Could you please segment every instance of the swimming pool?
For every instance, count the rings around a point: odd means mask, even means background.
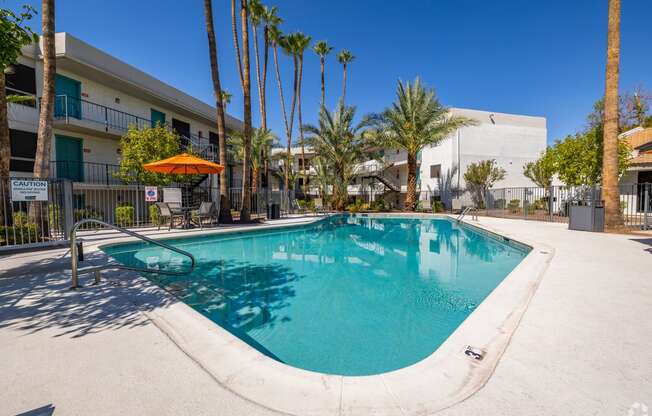
[[[292,366],[323,373],[352,376],[378,374],[411,365],[432,354],[465,319],[529,252],[526,246],[510,243],[490,234],[445,218],[419,219],[351,216],[339,215],[311,224],[284,228],[166,240],[172,244],[192,253],[199,262],[194,272],[185,276],[146,275],[150,280],[168,291],[263,354]],[[129,243],[103,247],[105,252],[123,264],[153,267],[159,264],[178,269],[188,262],[182,256],[145,243]]]

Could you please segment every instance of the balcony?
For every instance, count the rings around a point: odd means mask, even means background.
[[[52,161],[50,165],[50,175],[52,178],[65,179],[70,179],[75,182],[80,182],[107,185],[117,185],[126,183],[117,176],[120,165],[88,162],[68,161],[63,161]]]
[[[55,111],[54,113],[55,125],[63,125],[67,128],[83,132],[98,133],[115,137],[120,137],[125,134],[130,126],[141,128],[151,126],[151,120],[88,101],[67,95],[57,95],[55,98]]]

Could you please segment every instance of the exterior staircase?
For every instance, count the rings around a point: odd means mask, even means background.
[[[374,165],[372,166],[365,166],[361,167],[359,171],[361,176],[364,178],[373,178],[377,180],[390,190],[394,192],[401,192],[401,185],[397,183],[396,179],[391,177],[386,173],[386,168],[378,165]]]

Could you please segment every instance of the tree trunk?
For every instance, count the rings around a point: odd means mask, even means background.
[[[56,63],[55,38],[55,7],[54,0],[43,0],[42,4],[43,80],[42,96],[40,104],[39,121],[37,136],[37,144],[33,177],[45,179],[49,178],[51,145],[52,140],[55,91]],[[30,204],[30,217],[35,223],[43,222],[42,236],[48,235],[47,216],[44,212],[44,204],[37,202]]]
[[[278,61],[278,47],[275,43],[273,47],[274,52],[273,54],[274,56],[275,70],[277,85],[279,91],[279,95],[286,134],[288,138],[288,142],[292,141],[291,140],[291,133],[289,127],[282,85],[279,68]],[[284,188],[287,192],[289,184],[288,170],[284,168]],[[287,163],[287,160],[283,163]]]
[[[298,107],[297,112],[298,110],[299,131],[301,151],[301,161],[303,184],[302,189],[302,193],[306,194],[305,193],[307,177],[306,173],[305,158],[305,151],[303,129],[302,117],[301,98],[302,76],[303,64],[303,57],[301,56],[298,61],[299,65],[298,83],[297,96]]]
[[[618,120],[619,68],[620,46],[620,0],[609,0],[608,37],[607,60],[605,91],[605,113],[603,149],[602,186],[602,195],[605,205],[605,225],[607,229],[615,229],[624,224],[620,209],[620,199],[618,185]]]
[[[262,82],[262,101],[263,99],[262,112],[261,127],[265,130],[267,129],[266,116],[266,82],[268,69],[269,53],[269,37],[268,26],[266,25],[264,29],[264,52]],[[269,161],[270,155],[265,151],[263,152],[264,160],[263,175],[265,179],[265,186],[269,189]]]
[[[252,175],[251,184],[251,188],[254,193],[257,193],[258,189],[258,185],[260,172],[259,171],[259,167],[254,167],[251,169]]]
[[[225,168],[219,175],[220,181],[220,223],[228,223],[232,222],[228,189],[226,167],[227,167],[226,142],[225,111],[222,98],[221,90],[221,84],[219,74],[219,68],[217,60],[217,50],[213,19],[212,6],[212,0],[204,0],[204,11],[207,31],[212,79],[214,94],[216,98],[216,110],[218,137],[219,159],[220,164]]]
[[[343,74],[342,93],[342,103],[346,102],[345,101],[346,87],[346,75],[347,65],[345,64],[343,64]]]
[[[240,222],[246,222],[250,221],[250,200],[251,190],[249,186],[249,177],[251,145],[252,123],[251,98],[249,42],[248,23],[247,0],[241,0],[242,53],[243,75],[243,81],[242,85],[243,89],[244,108],[243,115],[244,129],[243,140],[244,144],[243,149],[243,166],[242,201],[242,206],[240,214]]]
[[[407,185],[407,191],[405,203],[405,208],[408,210],[413,211],[416,209],[417,187],[417,177],[416,173],[417,163],[417,158],[415,153],[408,152],[407,161],[408,170]]]
[[[325,58],[322,56],[320,56],[320,60],[321,80],[321,108],[325,107]]]
[[[239,75],[241,84],[243,83],[243,74],[242,61],[240,52],[240,48],[238,38],[237,27],[236,8],[236,4],[235,0],[231,0],[231,22],[234,45],[238,70]]]
[[[262,78],[259,59],[259,50],[258,43],[257,26],[252,24],[253,45],[254,47],[255,65],[257,85],[257,90],[259,105],[259,111],[261,119],[261,128],[266,129],[266,123],[263,122],[263,116],[265,112],[264,106],[265,106],[263,97]]]
[[[8,106],[6,98],[6,93],[5,76],[3,68],[0,67],[0,177],[5,178],[9,176],[10,172],[10,156],[11,158],[10,138],[8,122]]]
[[[11,155],[10,136],[8,122],[8,108],[6,98],[6,91],[4,69],[0,67],[0,188],[4,188],[3,192],[7,192],[8,188],[8,183],[7,179],[10,174],[10,159]],[[9,199],[5,196],[0,203],[0,224],[11,224],[11,218],[5,218],[5,212],[9,212]]]

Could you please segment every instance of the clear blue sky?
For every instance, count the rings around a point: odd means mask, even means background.
[[[350,49],[357,57],[348,70],[347,103],[356,105],[360,114],[382,110],[394,99],[396,81],[421,76],[427,85],[435,88],[443,103],[450,106],[541,116],[548,118],[548,142],[583,128],[592,103],[603,94],[607,17],[607,0],[459,0],[455,1],[429,0],[374,1],[370,0],[267,0],[265,4],[278,5],[283,20],[282,31],[300,30],[318,40],[325,39],[337,49]],[[56,31],[66,31],[192,95],[211,103],[212,95],[202,2],[185,0],[58,0],[57,5]],[[652,27],[648,18],[652,13],[652,2],[648,0],[622,0],[621,90],[630,90],[640,84],[652,90]],[[230,29],[230,1],[214,0],[222,86],[235,95],[228,111],[238,117],[242,115],[242,102]],[[319,100],[319,64],[316,55],[308,52],[304,71],[304,122],[315,121]],[[284,140],[275,79],[271,70],[268,76],[269,126]],[[327,103],[332,108],[340,94],[342,71],[333,54],[327,61]],[[291,59],[281,56],[286,94],[291,92]],[[40,1],[0,0],[2,7],[14,8],[27,1],[39,7]],[[255,123],[258,118],[258,103],[253,101]]]

